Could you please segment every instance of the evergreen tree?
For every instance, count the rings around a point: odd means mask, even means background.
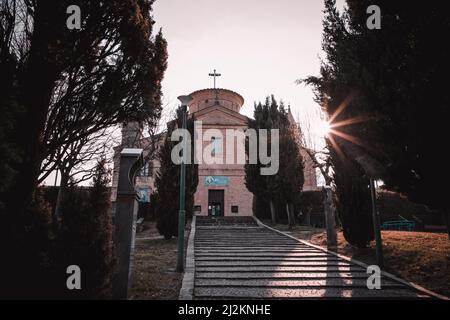
[[[55,288],[52,282],[55,275],[53,267],[54,265],[54,258],[53,253],[55,236],[52,231],[51,224],[52,210],[50,204],[45,200],[43,188],[38,188],[32,202],[27,209],[33,219],[29,222],[27,232],[23,234],[21,229],[18,228],[14,244],[8,234],[0,233],[0,237],[1,245],[10,247],[2,252],[5,261],[0,268],[0,298],[7,299],[20,299],[26,297],[39,297],[43,299],[55,298],[54,293]],[[14,255],[9,255],[11,248],[15,248],[20,251]],[[5,220],[1,223],[8,223],[12,220]],[[20,275],[20,277],[13,277],[13,275]]]
[[[337,212],[342,226],[344,237],[348,243],[359,248],[365,248],[374,238],[373,225],[371,207],[371,196],[369,186],[369,180],[360,166],[353,160],[349,157],[341,158],[332,149],[331,156],[333,160],[334,180],[335,187]]]
[[[358,116],[355,106],[355,88],[352,84],[361,82],[360,75],[353,62],[357,53],[347,30],[345,17],[341,16],[336,8],[335,0],[325,0],[325,12],[323,42],[323,48],[327,55],[321,69],[321,78],[311,77],[304,81],[314,86],[316,91],[316,99],[330,116],[335,124]],[[338,215],[341,221],[345,239],[352,244],[364,248],[373,237],[370,201],[370,194],[367,189],[368,183],[360,166],[348,153],[347,142],[341,135],[336,135],[331,132],[327,140],[331,163],[334,171],[334,186],[336,194]],[[350,126],[344,126],[337,129],[345,135],[359,136],[367,130],[368,122],[355,122]]]
[[[246,164],[245,168],[246,176],[246,185],[249,191],[253,193],[256,198],[254,208],[261,208],[265,203],[269,204],[272,222],[276,223],[277,217],[276,212],[276,208],[280,206],[285,208],[288,218],[289,225],[292,226],[295,220],[293,205],[300,196],[304,180],[303,173],[303,162],[299,151],[299,147],[295,139],[294,133],[290,127],[286,112],[282,103],[279,105],[274,97],[275,96],[267,97],[264,105],[261,103],[255,104],[254,119],[249,121],[249,129],[256,129],[258,142],[258,154],[259,152],[259,129],[275,129],[279,130],[279,149],[280,153],[279,162],[279,170],[277,174],[273,175],[261,175],[260,169],[265,166],[258,160],[257,164]],[[268,143],[267,150],[271,150],[272,136],[268,133]],[[257,210],[256,215],[260,215]],[[248,146],[245,150],[249,151]]]
[[[56,162],[71,143],[106,128],[129,121],[144,121],[155,122],[161,115],[161,83],[167,64],[167,45],[162,33],[153,34],[152,0],[125,0],[111,1],[81,0],[74,3],[68,0],[54,1],[27,1],[1,0],[0,5],[0,109],[2,116],[0,123],[0,149],[3,161],[0,167],[0,236],[0,250],[10,258],[11,265],[0,265],[0,273],[16,280],[15,288],[25,297],[31,292],[33,284],[26,284],[21,288],[23,273],[19,264],[24,253],[21,248],[29,247],[31,251],[40,252],[46,248],[35,247],[41,243],[28,238],[30,228],[44,229],[36,226],[34,203],[39,202],[35,194],[44,159]],[[69,30],[66,25],[68,6],[77,4],[81,10],[81,30]],[[45,260],[34,265],[25,263],[28,273],[39,279],[38,270],[48,267]],[[7,291],[13,289],[2,286]]]
[[[299,205],[304,182],[303,159],[300,153],[298,142],[295,138],[295,134],[294,130],[287,119],[283,106],[281,106],[282,122],[280,125],[280,165],[278,174],[276,175],[277,185],[275,195],[275,197],[279,203],[285,204],[289,227],[290,229],[296,224],[295,217],[295,212]]]
[[[432,2],[423,4],[381,0],[376,3],[381,9],[382,25],[380,30],[368,30],[366,23],[368,16],[366,8],[373,3],[367,0],[359,1],[347,0],[348,10],[342,15],[338,15],[334,0],[326,0],[323,47],[327,55],[319,78],[310,78],[306,81],[315,86],[318,100],[331,116],[339,109],[339,116],[332,120],[335,124],[345,120],[347,124],[334,129],[352,138],[352,144],[358,145],[357,152],[352,152],[352,159],[363,157],[374,159],[381,165],[380,175],[390,189],[404,193],[413,201],[426,204],[445,213],[448,218],[450,206],[446,200],[446,186],[450,173],[436,164],[443,146],[440,138],[446,135],[445,129],[450,115],[450,95],[445,80],[450,70],[450,49],[446,42],[438,40],[431,36],[442,30],[449,30],[450,21],[443,2]],[[348,143],[343,135],[331,134],[338,146],[345,149]]]
[[[158,153],[158,158],[160,162],[160,169],[156,177],[155,184],[157,191],[156,215],[158,232],[167,239],[171,238],[178,235],[179,194],[180,188],[180,170],[181,166],[173,163],[171,156],[172,151],[176,143],[171,140],[171,133],[177,128],[181,128],[182,124],[182,107],[177,109],[175,120],[168,123],[168,130],[164,141]],[[198,181],[198,164],[186,164],[185,210],[187,216],[192,216],[194,203],[194,195],[197,189]],[[187,120],[187,128],[193,138],[194,128],[194,118],[192,117]],[[191,159],[194,159],[194,142],[192,138],[191,151]]]
[[[274,193],[275,181],[274,177],[261,175],[261,168],[263,167],[258,156],[258,160],[256,164],[251,164],[247,163],[245,166],[245,173],[246,171],[245,181],[247,189],[254,194],[256,203],[253,208],[257,209],[263,206],[267,203],[269,205],[272,223],[276,223],[277,220],[274,201],[275,201]],[[254,106],[254,120],[250,119],[248,125],[250,129],[254,129],[256,132],[258,144],[257,150],[259,155],[259,129],[265,129],[269,130],[272,129],[277,117],[278,107],[276,101],[273,96],[271,98],[267,97],[264,105],[260,102]],[[271,150],[271,135],[268,135],[268,143],[267,150]],[[258,217],[260,213],[258,209],[255,213]],[[247,154],[249,151],[249,147],[247,144],[246,150]]]
[[[16,124],[7,140],[15,141],[21,155],[20,160],[10,163],[17,173],[13,183],[15,187],[6,195],[13,199],[18,190],[21,194],[21,202],[25,208],[31,200],[36,187],[42,161],[49,157],[57,158],[64,146],[108,127],[128,121],[158,120],[161,109],[161,82],[166,66],[167,54],[165,41],[161,33],[153,36],[153,20],[151,14],[152,0],[103,2],[84,0],[78,3],[82,13],[82,26],[80,31],[69,30],[66,25],[67,8],[74,3],[65,0],[56,2],[44,1],[26,1],[18,5],[16,1],[6,0],[1,2],[0,15],[0,32],[1,63],[12,73],[1,78],[11,91],[5,93],[2,99],[10,110],[17,104],[22,111],[12,123]]]
[[[60,288],[66,298],[101,299],[110,297],[114,263],[113,252],[112,225],[110,206],[109,174],[105,166],[105,160],[101,160],[97,165],[92,187],[87,191],[73,185],[69,188],[67,197],[62,205],[62,224],[58,242],[59,251],[57,257],[60,262],[60,274],[65,275],[65,268],[70,265],[76,265],[80,267],[82,274],[81,290],[69,291],[64,286]],[[65,285],[64,279],[56,278],[60,281],[60,285]]]
[[[379,5],[382,9],[382,29],[375,33],[371,33],[364,27],[365,19],[362,9],[370,1],[348,1],[350,27],[360,33],[356,43],[359,53],[356,57],[355,62],[369,81],[363,81],[359,86],[358,113],[376,114],[376,119],[367,131],[368,140],[378,149],[370,154],[383,163],[385,168],[384,181],[389,188],[404,193],[413,201],[425,204],[444,213],[449,228],[450,206],[447,200],[447,182],[450,178],[450,173],[438,165],[440,155],[438,150],[442,150],[444,141],[440,138],[446,135],[447,122],[450,116],[450,94],[445,80],[450,72],[450,48],[446,42],[432,36],[443,30],[449,30],[450,22],[445,3],[436,1],[423,4],[386,1],[379,1]]]
[[[89,259],[92,264],[93,271],[86,277],[86,281],[91,289],[91,298],[106,298],[110,297],[111,291],[114,261],[113,248],[113,230],[110,201],[111,195],[109,186],[110,180],[110,174],[106,167],[106,162],[103,158],[99,162],[96,168],[92,186],[89,192],[88,211],[90,220],[87,226],[91,235],[91,242],[88,248]]]

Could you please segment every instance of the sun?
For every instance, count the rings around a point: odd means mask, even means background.
[[[319,136],[322,137],[328,137],[328,136],[330,133],[331,127],[329,122],[324,120],[322,120],[318,122],[317,127],[316,129]]]

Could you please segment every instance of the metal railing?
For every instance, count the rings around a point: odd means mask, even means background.
[[[382,230],[386,230],[405,231],[414,231],[415,229],[415,222],[404,219],[403,220],[395,221],[388,221],[383,223],[381,227]]]

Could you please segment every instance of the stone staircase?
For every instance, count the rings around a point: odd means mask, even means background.
[[[199,227],[225,227],[223,226],[229,227],[233,226],[238,227],[259,227],[253,217],[246,216],[242,216],[238,217],[237,216],[231,217],[216,217],[200,216],[196,216],[196,225]]]
[[[316,247],[303,243],[258,224],[250,217],[217,218],[197,217],[194,240],[194,254],[195,259],[193,295],[194,299],[314,299],[322,298],[333,299],[347,298],[374,299],[404,299],[431,298],[427,294],[390,277],[381,276],[381,290],[368,290],[367,285],[368,272],[364,267],[331,254]]]

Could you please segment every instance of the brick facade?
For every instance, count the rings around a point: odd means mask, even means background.
[[[215,163],[209,164],[203,161],[199,162],[199,183],[194,198],[195,211],[197,215],[206,216],[216,211],[225,216],[253,216],[252,206],[253,202],[253,194],[245,187],[245,176],[244,163],[236,163],[238,151],[243,149],[243,141],[239,144],[235,138],[231,141],[227,141],[227,130],[231,129],[244,131],[247,127],[248,118],[238,113],[245,100],[240,95],[232,91],[223,89],[203,89],[191,94],[192,100],[189,105],[189,117],[194,116],[196,121],[202,121],[202,135],[209,129],[216,129],[207,137],[203,136],[203,154],[208,154],[208,148],[214,145],[213,140],[218,139],[218,144],[222,146],[216,149],[214,155]],[[304,190],[317,190],[316,174],[311,160],[305,151],[301,149],[305,164],[305,181]],[[150,162],[151,169],[148,177],[137,177],[136,188],[149,188],[150,192],[155,192],[154,180],[159,167],[159,162],[155,160]],[[115,156],[114,167],[112,200],[115,201],[115,192],[117,184],[117,171],[119,159]],[[130,141],[128,135],[134,135],[136,131],[136,125],[123,130],[123,141]],[[230,151],[234,151],[234,164],[227,163],[227,155],[230,155]],[[143,139],[133,147],[144,147],[149,142]],[[163,135],[158,142],[163,143]],[[123,148],[118,147],[116,154]],[[218,200],[223,196],[223,202]],[[200,155],[199,159],[204,160]],[[300,135],[298,139],[300,144]]]
[[[211,213],[210,210],[211,200],[209,196],[209,190],[223,190],[223,195],[224,199],[221,210],[221,214],[228,216],[249,216],[253,215],[252,205],[253,201],[253,194],[249,192],[245,185],[245,174],[244,163],[236,164],[237,160],[238,143],[236,139],[233,141],[227,141],[227,131],[236,130],[243,130],[247,129],[248,118],[239,113],[240,109],[244,103],[244,99],[238,94],[228,90],[220,89],[216,90],[212,89],[207,89],[194,92],[191,95],[193,99],[189,105],[189,109],[194,115],[196,121],[202,121],[202,135],[209,129],[216,129],[217,135],[221,138],[220,149],[215,156],[218,164],[199,163],[199,184],[194,198],[194,202],[197,209],[196,214],[205,216]],[[228,183],[222,186],[206,185],[205,178],[224,177],[228,179]],[[204,136],[203,143],[203,152],[211,143],[211,136],[208,137]],[[233,151],[234,157],[233,164],[227,163],[227,156]],[[237,211],[233,214],[232,207]],[[234,149],[229,151],[229,147]]]

